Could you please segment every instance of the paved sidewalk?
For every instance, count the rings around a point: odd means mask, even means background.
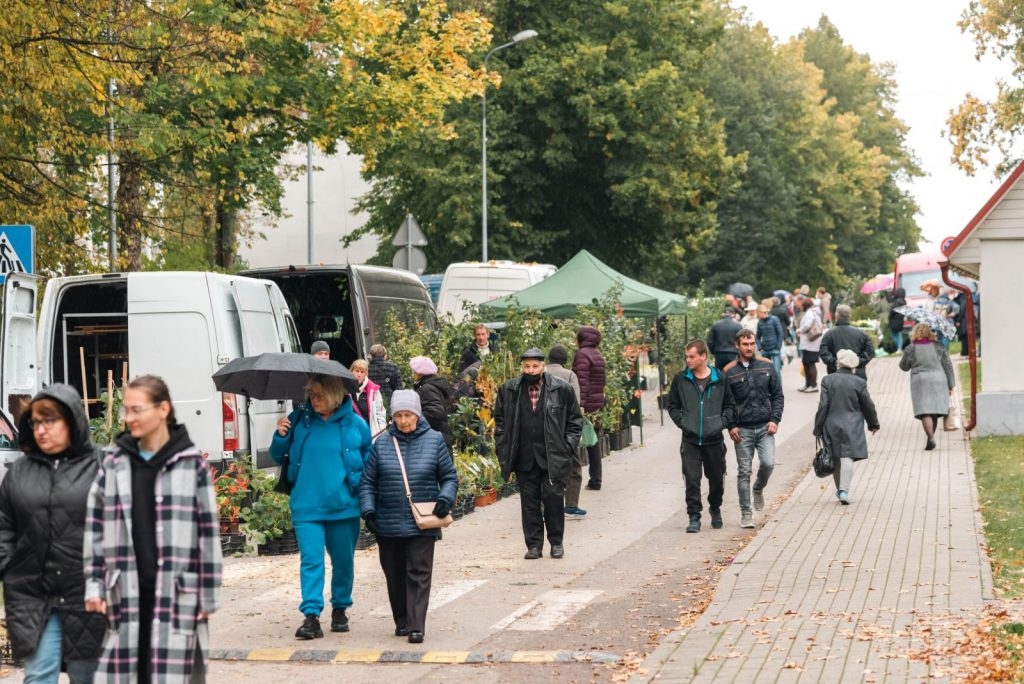
[[[912,414],[907,373],[900,372],[897,358],[876,359],[869,367],[869,388],[878,409],[882,430],[869,439],[870,458],[855,465],[850,506],[841,506],[835,497],[832,477],[818,480],[811,471],[724,573],[711,605],[692,627],[672,633],[645,662],[633,682],[845,682],[948,681],[954,663],[934,651],[958,639],[957,625],[979,614],[985,602],[992,599],[992,580],[984,543],[973,468],[963,431],[938,434],[936,451],[924,452],[924,433]]]

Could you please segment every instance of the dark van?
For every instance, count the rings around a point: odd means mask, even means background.
[[[393,268],[364,265],[310,265],[249,269],[240,275],[271,280],[276,283],[286,299],[296,325],[302,348],[307,352],[314,341],[323,340],[329,345],[331,357],[347,367],[356,359],[367,357],[370,346],[379,341],[388,313],[393,312],[404,325],[434,328],[437,320],[429,294],[420,279],[411,272]]]

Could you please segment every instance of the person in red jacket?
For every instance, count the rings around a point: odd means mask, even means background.
[[[581,326],[577,333],[578,350],[574,359],[572,370],[576,374],[580,388],[580,404],[585,413],[590,414],[600,410],[605,404],[604,390],[606,381],[605,360],[598,348],[601,341],[601,332],[593,326]],[[600,490],[602,482],[602,467],[599,446],[588,447],[589,479],[586,490]],[[596,427],[601,428],[592,415],[590,417]]]

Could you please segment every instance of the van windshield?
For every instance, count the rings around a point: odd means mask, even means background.
[[[324,340],[330,348],[330,356],[347,367],[360,355],[355,343],[356,336],[348,274],[342,271],[320,273],[312,272],[260,274],[276,282],[285,298],[294,320],[302,350],[308,352],[313,342],[317,340]]]

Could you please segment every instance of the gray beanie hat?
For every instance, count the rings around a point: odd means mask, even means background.
[[[310,348],[310,354],[315,354],[319,352],[330,352],[330,348],[327,342],[322,340],[318,340],[313,342]]]
[[[422,416],[421,402],[418,394],[413,390],[395,390],[391,396],[390,409],[392,415],[402,411],[408,411],[418,416]]]

